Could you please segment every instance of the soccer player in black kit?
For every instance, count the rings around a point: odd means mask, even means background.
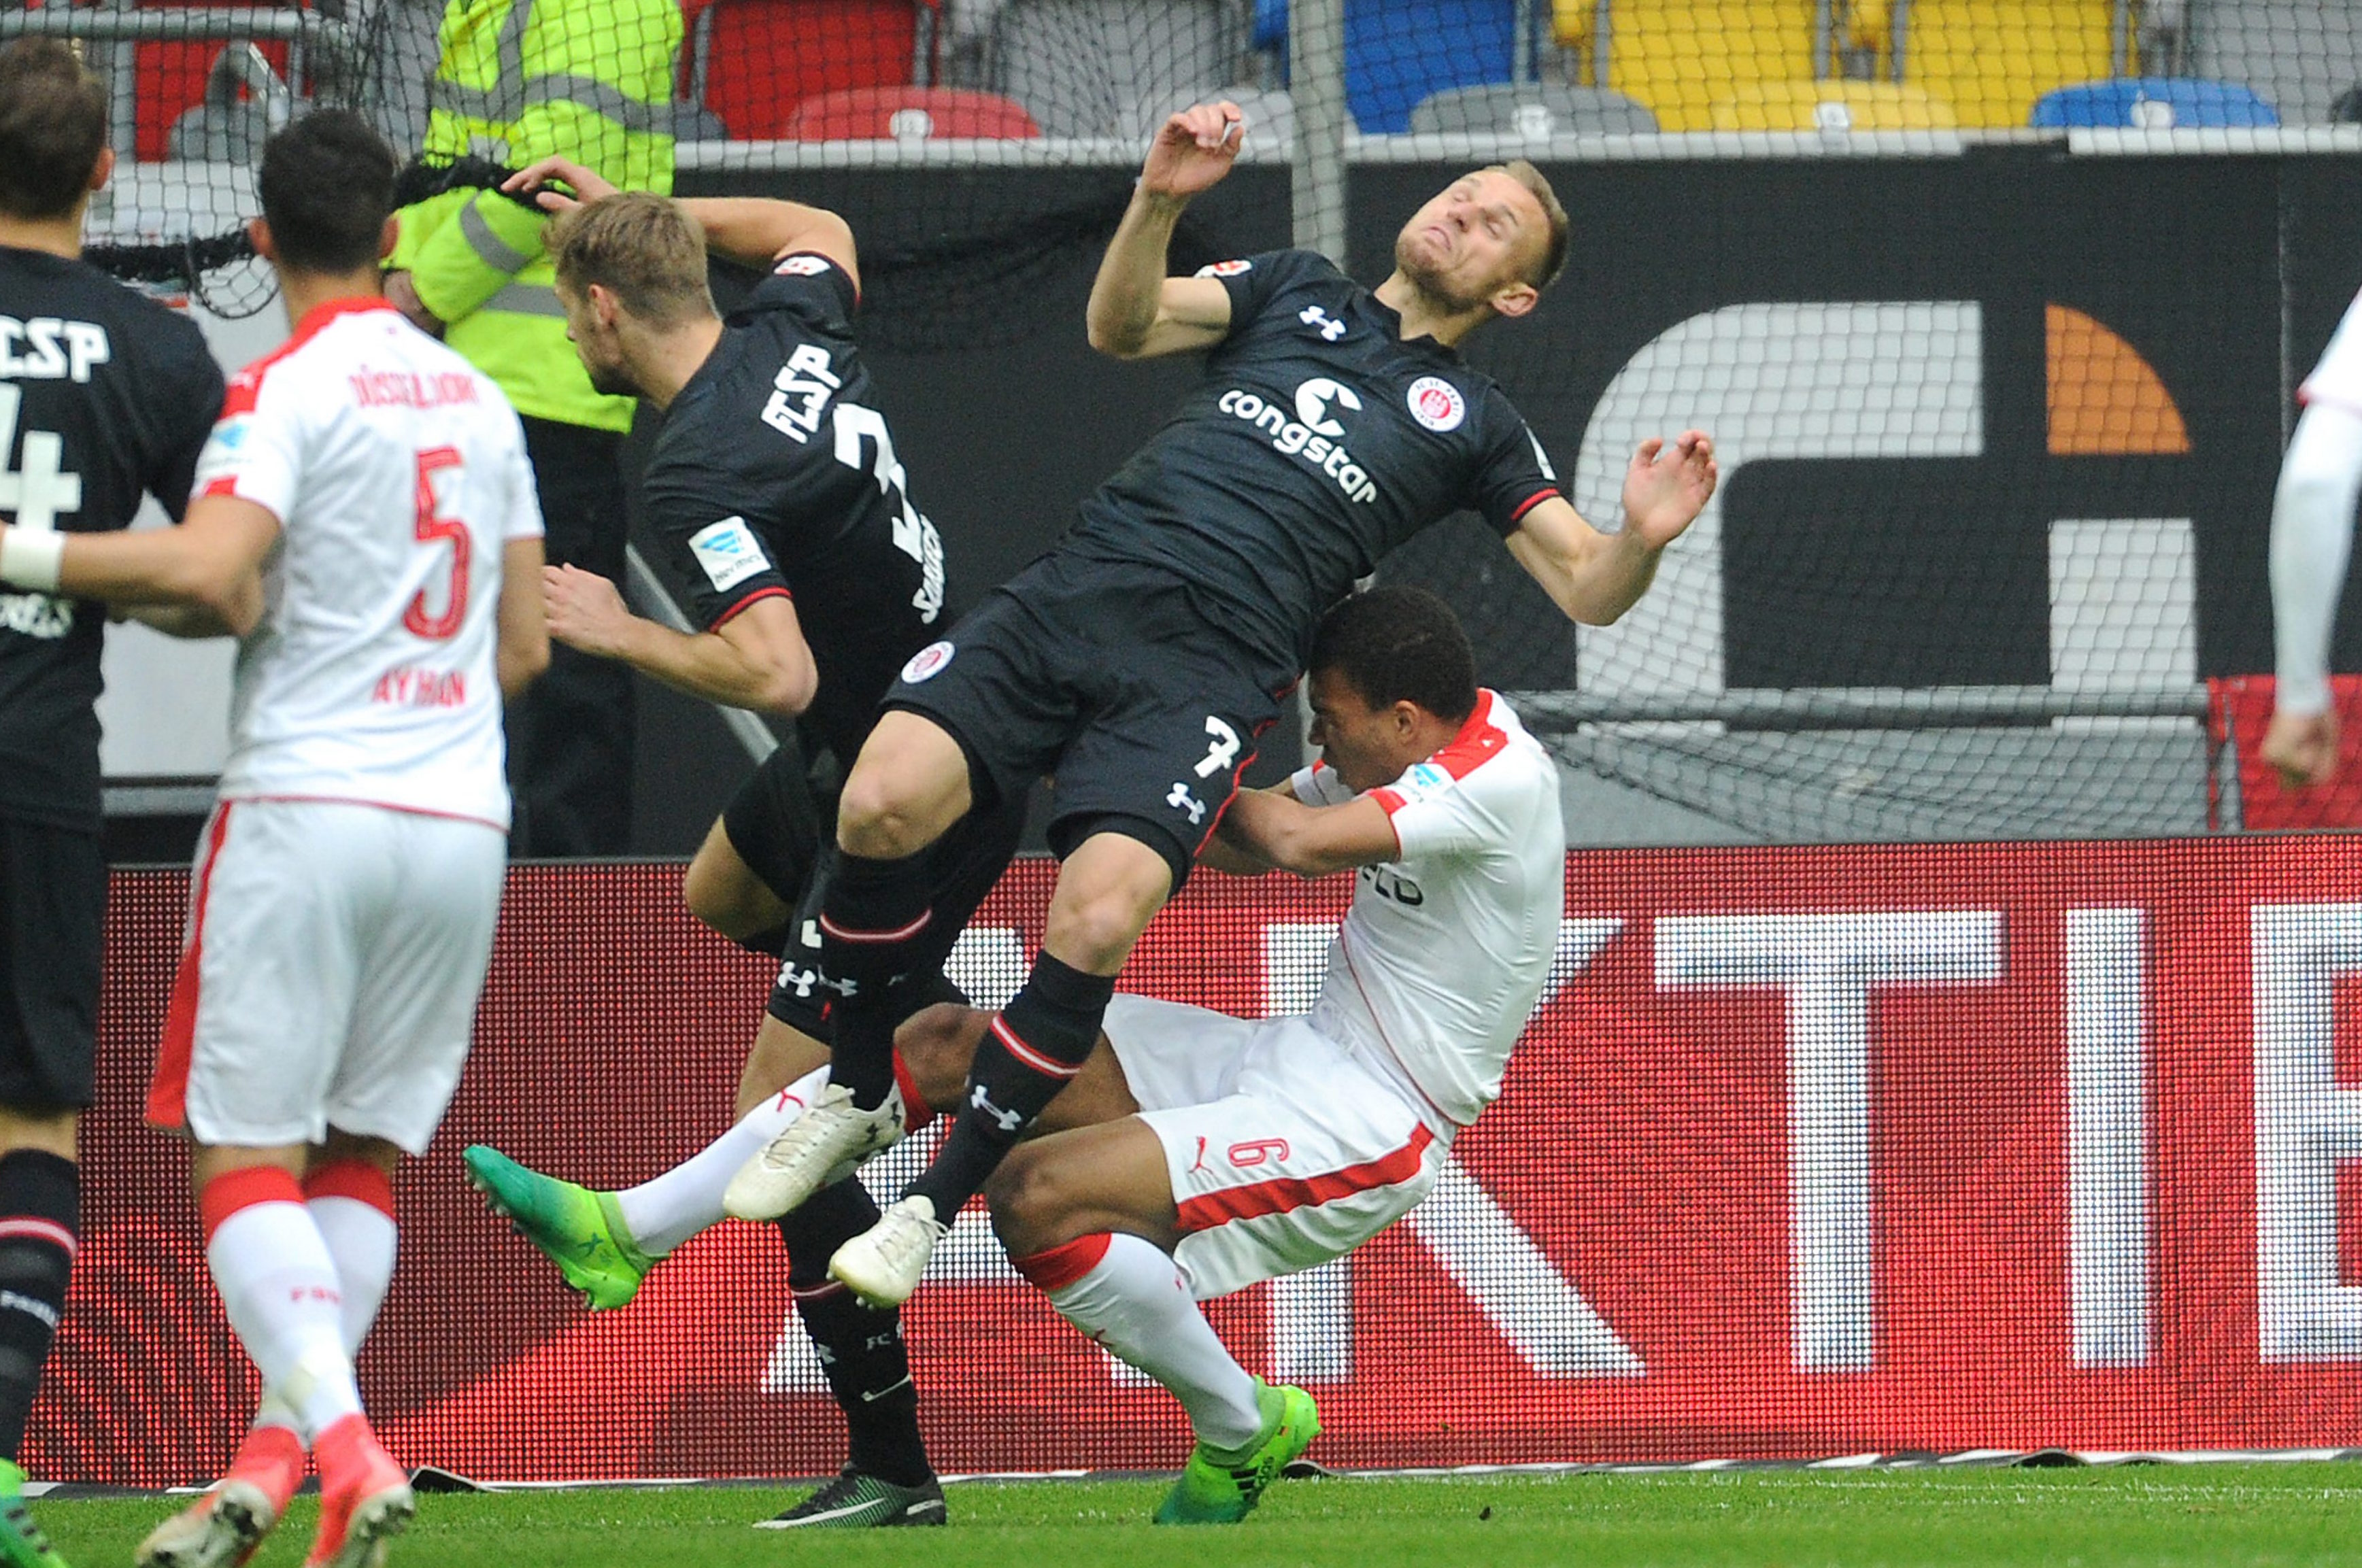
[[[804,945],[833,853],[830,770],[850,766],[896,673],[940,631],[946,583],[936,529],[917,509],[852,336],[859,278],[852,232],[832,212],[766,199],[669,201],[645,193],[618,194],[585,168],[551,159],[511,182],[521,193],[557,179],[574,192],[540,198],[560,213],[548,236],[576,348],[600,391],[639,395],[663,413],[643,482],[646,527],[684,584],[700,633],[682,634],[631,613],[612,581],[570,567],[544,574],[552,636],[716,702],[799,718],[800,746],[782,746],[730,804],[689,874],[691,908],[748,945],[786,957],[740,1085],[738,1122],[705,1150],[636,1188],[600,1194],[544,1176],[480,1145],[464,1154],[472,1179],[598,1308],[623,1306],[654,1262],[720,1218],[730,1177],[815,1095],[826,1077],[826,1000]],[[823,1273],[833,1248],[877,1220],[875,1202],[850,1175],[781,1222],[795,1296],[852,1431],[851,1459],[840,1479],[773,1522],[781,1527],[942,1524],[944,1508],[915,1426],[916,1398],[896,1318],[861,1305]],[[933,855],[942,935],[896,1003],[906,1014],[952,995],[939,970],[959,929],[1011,855],[1021,821],[1021,801],[945,836]],[[727,323],[717,317],[707,288],[706,248],[766,274]]]
[[[78,260],[87,199],[111,176],[105,92],[61,40],[20,39],[0,49],[0,520],[9,524],[0,552],[0,1563],[14,1568],[61,1562],[25,1509],[16,1457],[64,1297],[78,1230],[78,1113],[92,1102],[104,895],[98,718],[104,607],[53,593],[64,533],[124,529],[150,494],[178,521],[198,458],[222,403],[225,380],[193,324]],[[205,632],[203,617],[158,613],[164,629]]]
[[[912,942],[935,941],[926,847],[969,813],[1054,775],[1052,845],[1064,859],[1035,968],[977,1048],[959,1120],[934,1161],[875,1228],[838,1251],[830,1272],[866,1300],[899,1303],[914,1289],[946,1224],[1093,1049],[1116,974],[1148,922],[1182,882],[1300,670],[1318,619],[1389,550],[1458,508],[1476,509],[1571,619],[1611,623],[1647,590],[1660,552],[1704,508],[1716,480],[1710,440],[1697,431],[1641,446],[1626,476],[1622,530],[1595,533],[1563,497],[1539,445],[1500,389],[1464,363],[1454,346],[1484,322],[1529,314],[1564,258],[1567,220],[1540,172],[1522,163],[1473,171],[1420,208],[1398,235],[1394,275],[1371,292],[1316,255],[1294,250],[1217,264],[1194,279],[1165,276],[1169,237],[1187,202],[1228,173],[1244,127],[1227,102],[1175,114],[1160,131],[1095,284],[1087,317],[1093,346],[1123,359],[1209,349],[1205,379],[1166,426],[1091,499],[1061,547],[1006,584],[904,672],[844,788],[837,825],[842,857],[821,916],[822,976],[840,988],[831,1088],[742,1176],[747,1217],[789,1210],[826,1177],[900,1137],[906,1108],[891,1070],[891,982],[913,966]]]

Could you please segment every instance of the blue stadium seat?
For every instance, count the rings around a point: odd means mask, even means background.
[[[2035,104],[2029,123],[2036,127],[2127,127],[2139,128],[2276,127],[2281,122],[2273,106],[2246,87],[2235,83],[2191,78],[2125,78],[2061,87],[2045,95]]]
[[[1512,0],[1347,0],[1345,77],[1349,106],[1361,131],[1371,134],[1396,134],[1409,129],[1412,111],[1422,100],[1452,88],[1506,83],[1513,80],[1518,6]],[[1284,53],[1288,35],[1288,0],[1256,0],[1253,46]]]

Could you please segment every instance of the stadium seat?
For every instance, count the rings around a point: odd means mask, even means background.
[[[2115,0],[1913,0],[1902,11],[1896,47],[1904,81],[1950,105],[1962,126],[1985,129],[2025,126],[2036,100],[2061,86],[2115,75]]]
[[[890,87],[854,89],[817,95],[798,105],[780,128],[781,139],[806,141],[888,139],[904,141],[954,138],[1029,138],[1040,136],[1041,128],[1021,105],[995,94],[947,88]]]
[[[1198,98],[1235,79],[1247,45],[1242,16],[1227,0],[1008,0],[995,21],[996,85],[1001,94],[1024,105],[1047,135],[1061,137],[1130,136],[1136,105],[1152,97]]]
[[[2160,128],[2204,127],[2274,127],[2280,122],[2273,107],[2247,88],[2237,84],[2188,78],[2132,78],[2078,84],[2055,90],[2036,101],[2029,124],[2037,127],[2110,127]]]
[[[712,0],[693,20],[691,78],[693,96],[720,117],[734,139],[761,139],[786,137],[785,124],[805,100],[851,89],[908,85],[913,82],[924,43],[932,39],[933,0]]]
[[[1407,131],[1413,108],[1426,98],[1455,87],[1509,83],[1514,75],[1519,6],[1512,0],[1350,0],[1345,11],[1347,104],[1359,128],[1369,135]],[[1258,0],[1253,39],[1259,48],[1284,47],[1289,28],[1286,0]]]
[[[2335,99],[2362,79],[2362,10],[2351,5],[2309,0],[2218,0],[2188,7],[2189,56],[2194,73],[2203,78],[2245,83],[2274,106],[2282,122],[2293,125],[2333,123]]]
[[[1546,83],[1455,87],[1425,99],[1413,110],[1408,128],[1415,133],[1453,132],[1514,136],[1541,141],[1554,136],[1650,133],[1659,129],[1655,116],[1638,101],[1607,90]]]
[[[1847,81],[1760,83],[1712,106],[1708,121],[1715,130],[1848,132],[1854,131],[1951,129],[1959,124],[1949,106],[1914,88],[1890,83]]]
[[[1200,101],[1228,100],[1238,105],[1245,118],[1249,137],[1257,147],[1285,150],[1292,149],[1295,121],[1292,97],[1283,90],[1233,85],[1215,89],[1204,94],[1164,94],[1149,95],[1137,103],[1126,123],[1128,134],[1144,142],[1172,114]]]
[[[1721,102],[1749,96],[1759,85],[1814,83],[1819,20],[1816,0],[1613,0],[1603,50],[1608,61],[1607,85],[1645,104],[1667,131],[1702,130],[1715,127],[1714,109]]]

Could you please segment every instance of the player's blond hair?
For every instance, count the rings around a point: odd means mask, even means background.
[[[707,282],[706,252],[701,230],[673,201],[649,193],[625,193],[566,212],[552,222],[544,237],[561,287],[579,298],[594,284],[611,291],[628,314],[661,330],[715,312]]]
[[[1487,167],[1485,171],[1497,171],[1509,176],[1534,196],[1547,221],[1546,245],[1535,264],[1521,279],[1540,290],[1547,289],[1563,271],[1570,245],[1570,219],[1546,176],[1529,160],[1519,159]]]

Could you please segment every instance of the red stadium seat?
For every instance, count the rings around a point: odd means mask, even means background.
[[[805,99],[788,118],[779,134],[785,139],[810,141],[864,139],[1030,138],[1041,136],[1040,127],[1021,104],[990,94],[942,88],[887,87],[833,92]]]
[[[787,137],[785,124],[802,102],[817,95],[864,88],[900,86],[912,83],[921,44],[922,13],[932,18],[936,0],[690,0],[686,7],[701,34],[695,70],[704,105],[719,116],[736,140]]]

